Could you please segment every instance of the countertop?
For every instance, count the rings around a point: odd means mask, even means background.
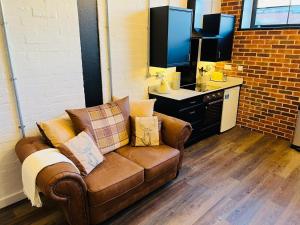
[[[168,98],[176,100],[182,100],[193,97],[197,96],[202,95],[220,90],[225,89],[236,86],[242,85],[243,83],[243,78],[233,77],[227,77],[227,81],[226,82],[222,82],[208,81],[207,84],[209,86],[215,86],[220,87],[216,89],[203,92],[199,92],[192,90],[185,89],[181,88],[177,90],[170,90],[170,93],[166,94],[162,94],[158,93],[155,91],[155,87],[149,87],[149,94],[151,94]]]

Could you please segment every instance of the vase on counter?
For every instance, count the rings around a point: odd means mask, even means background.
[[[200,91],[201,92],[206,91],[207,87],[207,83],[205,75],[205,73],[208,71],[203,68],[205,67],[200,67],[202,68],[198,68],[199,73],[197,74],[196,81],[196,91]]]
[[[166,94],[170,92],[170,86],[167,78],[166,77],[164,72],[157,72],[156,76],[159,80],[160,78],[160,85],[158,86],[156,91],[161,94]]]
[[[172,75],[172,88],[173,90],[177,90],[180,89],[181,73],[179,72],[174,72]]]

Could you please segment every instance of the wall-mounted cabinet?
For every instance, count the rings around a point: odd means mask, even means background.
[[[151,8],[150,15],[150,66],[167,68],[168,67],[175,67],[180,66],[189,65],[190,61],[191,42],[192,26],[192,17],[193,13],[191,9],[186,9],[174,7],[166,6],[161,7]]]
[[[203,35],[202,39],[201,56],[201,61],[210,61],[214,62],[231,60],[232,51],[234,34],[235,22],[235,16],[231,15],[223,14],[211,14],[209,15],[205,15],[203,19]]]

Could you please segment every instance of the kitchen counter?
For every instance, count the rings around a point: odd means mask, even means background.
[[[243,84],[243,80],[242,78],[234,77],[227,77],[227,81],[226,82],[222,82],[208,81],[207,84],[208,86],[219,87],[212,90],[201,92],[197,92],[199,91],[185,89],[181,88],[177,90],[170,90],[170,93],[166,94],[161,94],[155,91],[155,87],[149,87],[149,94],[151,94],[168,98],[176,100],[182,100],[206,94],[220,90],[230,88],[236,86],[242,85]]]

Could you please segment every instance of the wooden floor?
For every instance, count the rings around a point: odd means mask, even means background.
[[[209,138],[187,149],[182,170],[178,178],[150,195],[131,207],[118,214],[103,224],[108,225],[231,225],[295,225],[300,224],[300,153],[290,149],[288,142],[240,128],[236,128],[226,133]],[[0,224],[31,224],[38,225],[65,224],[64,218],[61,212],[52,205],[47,204],[43,209],[33,209],[27,201],[23,201],[0,211]]]

